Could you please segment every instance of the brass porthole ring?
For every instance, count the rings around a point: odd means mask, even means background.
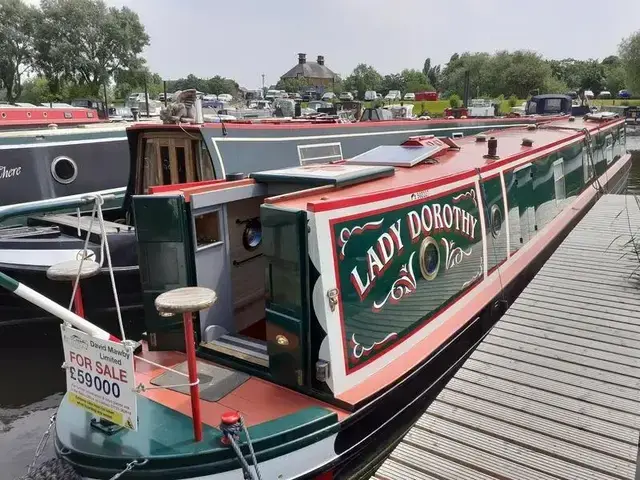
[[[422,276],[427,280],[431,280],[435,279],[438,273],[440,264],[440,254],[437,241],[432,237],[426,237],[421,244],[419,254],[419,263]]]
[[[503,219],[502,213],[498,205],[494,204],[490,210],[490,226],[492,237],[496,238],[500,235],[502,227]]]

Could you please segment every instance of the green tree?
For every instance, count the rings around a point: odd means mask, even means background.
[[[451,59],[442,72],[442,77],[440,89],[444,91],[446,95],[456,94],[461,97],[464,93],[464,84],[465,72],[469,71],[470,86],[471,92],[475,93],[477,91],[485,95],[487,87],[490,83],[488,77],[490,71],[489,64],[491,57],[488,53],[470,53],[466,52],[461,55],[456,54],[452,55]]]
[[[54,94],[59,93],[65,81],[76,81],[81,84],[86,84],[92,94],[98,95],[101,85],[121,70],[138,70],[144,65],[139,55],[145,46],[149,44],[149,38],[137,14],[127,7],[118,8],[112,7],[108,8],[103,0],[41,0],[42,19],[37,27],[36,62],[39,70],[45,75]]]
[[[626,86],[634,92],[640,92],[640,32],[639,30],[622,41],[619,47],[619,53],[622,65],[625,71],[626,82]]]
[[[0,0],[0,83],[6,91],[6,97],[9,102],[13,102],[20,97],[22,89],[22,75],[32,68],[34,50],[35,29],[38,21],[38,10],[25,4],[22,0]]]
[[[621,90],[625,88],[626,84],[626,74],[625,69],[620,64],[607,70],[605,83],[607,90],[611,92],[611,94],[615,96]]]
[[[162,92],[164,87],[162,78],[157,73],[153,73],[145,66],[135,70],[120,70],[114,74],[115,83],[114,94],[115,98],[120,99],[124,99],[129,96],[132,92],[143,92],[146,81],[147,91],[151,98],[157,97]]]
[[[348,91],[357,90],[360,98],[364,98],[364,93],[368,90],[380,90],[382,86],[382,76],[371,66],[363,63],[356,66],[352,73],[344,80],[344,89]]]
[[[429,83],[434,87],[432,88],[436,88],[439,86],[441,74],[441,68],[440,64],[430,68],[429,73],[428,71],[427,77],[428,83]]]
[[[541,93],[555,93],[564,94],[568,92],[570,88],[566,83],[553,75],[549,75],[544,81],[542,88],[540,90]]]
[[[513,94],[520,98],[526,98],[532,90],[539,90],[543,88],[545,80],[551,76],[551,70],[548,64],[544,61],[540,55],[534,52],[521,50],[517,51],[512,54],[511,64],[504,73],[505,79],[505,93]]]
[[[22,86],[23,87],[20,99],[24,102],[36,104],[42,103],[53,100],[46,77],[38,76],[24,82]]]
[[[424,63],[422,73],[426,78],[431,70],[431,60],[430,58],[426,58]]]
[[[387,92],[391,90],[395,90],[404,91],[406,84],[404,76],[400,74],[390,74],[384,76],[382,80],[381,87],[382,92]]]

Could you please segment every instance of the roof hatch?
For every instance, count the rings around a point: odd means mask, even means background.
[[[451,148],[459,149],[458,145],[450,139],[440,139],[433,136],[421,136],[417,137],[411,137],[400,146],[380,146],[361,154],[346,161],[347,164],[358,165],[367,165],[403,167],[409,168],[421,163],[425,162],[445,153]]]

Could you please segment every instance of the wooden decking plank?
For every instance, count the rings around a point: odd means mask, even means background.
[[[625,385],[618,385],[598,379],[579,375],[571,371],[562,371],[539,365],[530,364],[520,360],[510,359],[489,353],[476,351],[471,360],[480,360],[485,366],[490,365],[485,370],[497,366],[506,368],[510,370],[543,378],[556,380],[560,383],[568,385],[572,385],[588,389],[596,392],[605,393],[613,397],[617,397],[636,402],[640,399],[636,390]],[[634,408],[638,408],[640,413],[640,403],[634,403]]]
[[[507,406],[492,402],[485,398],[473,397],[464,392],[460,392],[446,388],[438,398],[438,402],[442,402],[452,407],[465,410],[472,413],[500,421],[561,440],[566,439],[570,443],[626,461],[634,461],[636,454],[636,445],[622,442],[608,435],[601,435],[587,430],[578,425],[573,426],[561,421],[550,420],[535,414],[530,410],[523,411]]]
[[[620,352],[613,352],[607,348],[608,344],[580,339],[576,339],[576,342],[570,342],[570,337],[566,335],[557,335],[551,332],[523,326],[517,324],[509,325],[503,324],[487,340],[509,348],[517,348],[521,345],[527,345],[527,350],[545,356],[558,359],[562,353],[567,354],[561,358],[574,363],[583,364],[581,358],[589,359],[595,362],[601,369],[616,372],[634,377],[640,377],[640,363],[636,358],[625,355]]]
[[[589,479],[618,478],[614,477],[603,476],[601,472],[595,471],[546,453],[517,444],[456,422],[452,422],[447,419],[427,414],[420,419],[410,434],[418,436],[422,431],[431,433],[439,443],[443,442],[442,438],[446,438],[457,443],[454,447],[458,450],[464,445],[471,446],[481,451],[483,455],[493,455],[503,459],[507,459],[514,464],[528,466],[536,471],[529,476],[514,477],[520,479],[538,479],[540,475],[553,475],[552,478],[567,479]],[[500,470],[499,475],[504,475],[504,471]],[[426,438],[422,442],[429,442]]]
[[[452,406],[436,400],[428,409],[428,414],[466,425],[470,428],[475,429],[524,447],[551,455],[564,460],[605,474],[608,473],[626,478],[635,472],[635,463],[611,457],[602,453],[576,445],[567,441],[543,434],[512,424],[506,420],[498,420],[463,409]]]
[[[604,408],[605,416],[590,416],[583,413],[590,406],[584,402],[563,399],[555,403],[540,401],[539,396],[544,392],[534,389],[526,389],[520,388],[516,385],[504,385],[502,390],[495,388],[481,376],[476,376],[475,381],[469,381],[462,375],[456,377],[450,381],[445,392],[455,391],[460,393],[524,412],[528,412],[535,416],[567,425],[574,425],[583,430],[604,435],[611,439],[631,445],[635,447],[638,440],[638,434],[637,430],[622,423],[616,423],[609,421],[608,415],[611,411]],[[529,391],[530,395],[523,395]]]

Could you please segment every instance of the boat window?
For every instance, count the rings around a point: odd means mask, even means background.
[[[149,186],[196,182],[203,180],[213,180],[215,176],[210,157],[206,148],[199,139],[195,140],[181,136],[170,136],[165,134],[147,133],[142,140],[142,154],[141,191],[147,193]]]
[[[195,220],[196,242],[199,249],[203,247],[221,242],[222,240],[220,233],[220,219],[219,210],[195,216]]]
[[[527,105],[527,109],[526,114],[532,115],[537,113],[537,103],[533,101],[529,101],[529,102]]]
[[[149,186],[157,185],[161,183],[159,174],[160,172],[157,166],[156,160],[158,157],[158,144],[152,140],[147,140],[144,145],[143,161],[144,163],[143,167],[144,171],[143,182],[143,188],[142,190],[145,194],[148,190]]]
[[[171,180],[171,161],[169,152],[169,148],[166,146],[161,146],[160,151],[161,167],[162,183],[165,185],[173,183]]]
[[[192,154],[194,159],[196,159],[197,175],[199,180],[211,180],[215,179],[215,174],[214,174],[212,161],[207,148],[203,142],[197,141],[192,141]]]
[[[187,170],[187,166],[185,163],[185,147],[176,147],[176,153],[178,173],[178,183],[185,183],[190,180],[188,180]],[[193,174],[189,175],[190,176],[193,181]]]
[[[559,99],[550,98],[552,99],[547,99],[545,107],[545,113],[558,113],[562,111],[562,100],[558,98]]]

